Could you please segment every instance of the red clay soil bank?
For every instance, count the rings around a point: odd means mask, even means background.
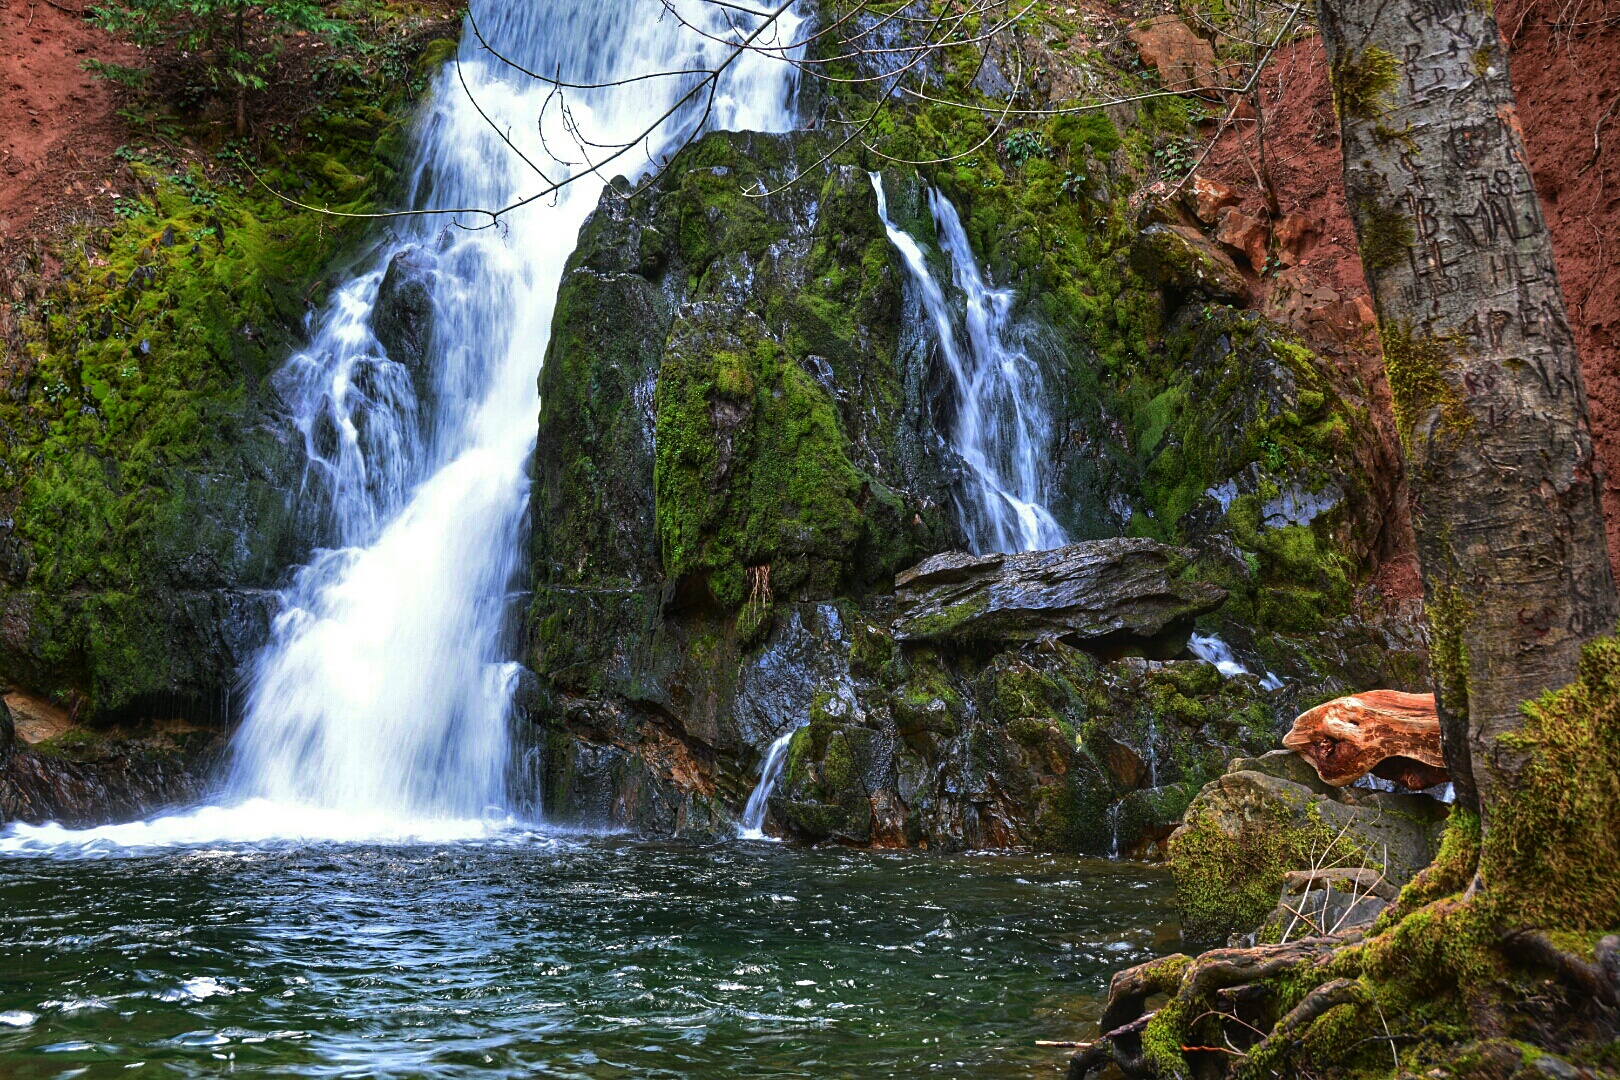
[[[1611,561],[1620,562],[1620,3],[1613,0],[1549,3],[1544,0],[1506,0],[1496,8],[1499,27],[1509,41],[1512,78],[1536,186],[1553,241],[1556,262],[1585,377],[1593,428],[1606,474],[1604,501]],[[1594,153],[1594,131],[1602,119],[1599,151]]]
[[[1318,238],[1296,266],[1279,275],[1253,280],[1262,308],[1292,325],[1324,355],[1336,362],[1348,383],[1364,387],[1370,410],[1382,437],[1384,467],[1396,474],[1389,488],[1393,505],[1381,544],[1376,585],[1386,602],[1412,601],[1421,596],[1413,539],[1406,511],[1406,493],[1388,389],[1362,270],[1344,197],[1337,121],[1332,106],[1325,54],[1314,36],[1278,51],[1263,77],[1266,158],[1282,215],[1301,214],[1317,225]],[[1253,119],[1232,125],[1199,171],[1232,187],[1243,197],[1238,210],[1263,220],[1267,215],[1257,178],[1262,162]],[[1298,294],[1306,294],[1329,318],[1303,318]]]
[[[42,210],[94,199],[98,178],[105,177],[112,165],[111,154],[125,139],[124,127],[116,115],[113,89],[84,70],[81,62],[90,57],[127,61],[132,53],[63,8],[77,8],[77,4],[65,2],[59,8],[43,0],[0,0],[0,241],[26,233]]]
[[[1513,81],[1537,190],[1541,196],[1588,389],[1594,433],[1607,476],[1604,498],[1611,558],[1620,563],[1620,0],[1588,0],[1578,8],[1535,0],[1505,0],[1496,8],[1499,25],[1510,43]],[[1282,214],[1302,213],[1321,222],[1321,237],[1297,271],[1310,285],[1327,287],[1347,299],[1368,294],[1344,200],[1337,125],[1320,40],[1312,37],[1279,52],[1264,77],[1267,152]],[[1264,217],[1256,173],[1260,166],[1253,120],[1237,124],[1217,145],[1201,172],[1236,188],[1244,196],[1241,211]],[[1377,421],[1392,453],[1397,446],[1379,348],[1373,335],[1336,348],[1316,335],[1313,341],[1368,388]],[[1384,564],[1377,582],[1387,599],[1422,595],[1404,521],[1386,539]],[[1276,307],[1274,278],[1260,284],[1262,302]],[[1594,129],[1604,117],[1598,149],[1594,154]]]

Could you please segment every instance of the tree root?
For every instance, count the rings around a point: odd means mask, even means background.
[[[1596,950],[1597,962],[1593,963],[1560,949],[1546,934],[1535,930],[1518,930],[1503,934],[1502,941],[1505,952],[1522,962],[1551,969],[1565,982],[1589,997],[1612,1007],[1620,1005],[1620,951],[1620,937],[1609,936],[1601,940]]]
[[[1141,1046],[1141,1035],[1157,1012],[1148,1012],[1119,1027],[1109,1031],[1092,1044],[1071,1057],[1068,1072],[1069,1080],[1081,1080],[1111,1063],[1132,1080],[1148,1080],[1156,1075],[1147,1062]]]
[[[1335,979],[1310,991],[1303,1000],[1278,1022],[1273,1031],[1258,1043],[1251,1054],[1257,1057],[1292,1038],[1295,1033],[1301,1031],[1319,1016],[1338,1005],[1354,1003],[1361,998],[1361,990],[1352,979]]]
[[[1178,954],[1121,971],[1114,976],[1100,1026],[1106,1032],[1093,1045],[1070,1058],[1069,1080],[1082,1080],[1112,1063],[1130,1078],[1157,1076],[1142,1046],[1142,1035],[1158,1012],[1143,1012],[1147,998],[1158,993],[1172,994],[1172,1006],[1183,1016],[1197,1003],[1217,993],[1235,1003],[1256,1001],[1270,995],[1257,983],[1325,960],[1339,947],[1358,939],[1360,934],[1341,937],[1311,937],[1284,944],[1211,950],[1194,959]],[[1287,1019],[1294,1018],[1288,1032],[1305,1025],[1340,1001],[1328,1001],[1308,1015],[1299,1012],[1313,999],[1315,991]],[[1223,1047],[1189,1048],[1185,1049],[1245,1056],[1242,1050]],[[1328,987],[1354,984],[1339,979]]]

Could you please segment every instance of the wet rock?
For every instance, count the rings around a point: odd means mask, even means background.
[[[408,247],[395,254],[390,261],[380,284],[372,313],[372,331],[392,360],[403,365],[410,373],[418,402],[425,407],[431,404],[434,380],[431,368],[431,341],[433,329],[431,278],[434,271],[431,256],[417,247]]]
[[[0,768],[4,768],[12,756],[17,741],[15,727],[10,711],[3,699],[0,697]]]
[[[18,746],[7,760],[0,755],[0,826],[14,821],[35,824],[53,821],[71,828],[140,819],[170,807],[193,802],[202,795],[211,768],[223,747],[223,737],[216,732],[181,726],[136,736],[78,728],[34,746]]]
[[[896,579],[898,619],[891,626],[897,641],[956,641],[985,640],[1013,642],[1058,638],[1074,643],[1098,643],[1108,639],[1151,640],[1219,607],[1227,594],[1216,586],[1179,579],[1189,554],[1145,538],[1085,542],[1047,551],[980,557],[951,553],[933,557]]]
[[[1198,294],[1214,300],[1243,305],[1249,302],[1249,287],[1231,258],[1196,229],[1187,226],[1160,223],[1148,226],[1132,241],[1131,262],[1145,277],[1177,292]]]

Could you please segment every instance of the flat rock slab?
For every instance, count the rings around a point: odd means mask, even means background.
[[[1012,642],[1059,638],[1080,644],[1114,638],[1150,640],[1222,605],[1227,593],[1216,585],[1179,578],[1192,553],[1150,540],[1123,538],[1079,543],[1045,551],[977,556],[954,551],[935,556],[896,577],[898,618],[891,628],[900,641],[951,641],[984,640]]]
[[[1283,741],[1284,746],[1295,751],[1312,764],[1323,781],[1334,786],[1344,786],[1371,772],[1417,790],[1447,781],[1434,694],[1413,694],[1387,690],[1375,690],[1331,700],[1300,715]]]

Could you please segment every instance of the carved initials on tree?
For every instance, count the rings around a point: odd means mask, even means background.
[[[1447,766],[1465,802],[1478,798],[1488,830],[1493,797],[1514,781],[1522,762],[1499,738],[1519,725],[1519,703],[1573,679],[1581,644],[1615,628],[1618,604],[1598,500],[1602,481],[1586,417],[1586,398],[1546,228],[1518,128],[1505,49],[1494,20],[1477,0],[1320,0],[1319,11],[1340,113],[1346,188],[1377,315],[1411,480]]]

